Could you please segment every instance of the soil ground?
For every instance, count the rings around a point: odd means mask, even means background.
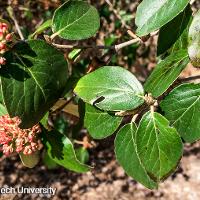
[[[70,172],[62,168],[51,170],[46,169],[42,164],[33,169],[28,169],[23,166],[17,157],[6,159],[2,158],[0,168],[0,186],[3,187],[7,186],[12,187],[50,187],[57,188],[56,195],[52,197],[41,197],[35,194],[33,195],[16,195],[8,194],[0,196],[0,200],[8,199],[9,200],[28,200],[32,199],[37,200],[45,199],[60,200],[141,200],[200,200],[200,143],[196,143],[192,145],[186,145],[183,158],[175,174],[168,178],[165,182],[161,184],[158,190],[151,191],[145,188],[126,175],[123,170],[116,161],[113,152],[113,146],[110,146],[108,142],[103,142],[92,152],[91,161],[96,164],[92,171],[85,174],[78,174]]]
[[[168,178],[165,182],[161,184],[158,190],[150,191],[126,175],[123,170],[116,161],[113,149],[113,136],[107,140],[98,141],[96,148],[90,150],[90,164],[94,165],[94,169],[85,174],[78,174],[68,171],[61,167],[53,170],[48,169],[41,163],[33,169],[27,169],[21,163],[18,157],[4,158],[3,156],[0,160],[0,188],[8,186],[9,187],[52,187],[57,189],[55,197],[43,197],[36,195],[24,195],[8,194],[0,196],[0,200],[39,200],[44,199],[61,200],[181,200],[200,200],[200,142],[185,146],[183,159],[177,169],[175,174]],[[0,7],[1,15],[6,16],[5,9],[8,3],[11,3],[15,10],[17,19],[22,27],[26,27],[31,30],[34,30],[36,25],[42,20],[43,14],[58,7],[61,1],[57,0],[45,1],[39,0],[33,1],[29,4],[25,1],[15,0],[13,1],[0,1]],[[127,66],[127,52],[120,52],[117,59],[118,64],[132,70],[141,81],[143,82],[155,65],[156,48],[155,47],[157,35],[148,42],[146,47],[142,47],[137,50],[136,57],[136,61]],[[117,19],[110,8],[109,20],[103,16],[101,29],[98,35],[98,39],[90,41],[103,45],[103,40],[113,34],[117,35],[119,38],[126,33],[121,27],[115,30],[114,23]],[[131,1],[125,1],[121,0],[120,4],[126,12],[135,12],[139,0]],[[200,75],[200,71],[190,66],[180,76],[187,77],[193,75]],[[25,16],[23,7],[29,7],[33,14],[33,18],[30,23],[30,17]],[[105,4],[105,0],[90,0],[99,9]],[[194,10],[200,6],[199,0],[197,0],[195,5]]]

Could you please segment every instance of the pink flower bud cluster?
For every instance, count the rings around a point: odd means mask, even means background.
[[[7,50],[8,52],[9,47],[8,49],[8,43],[12,41],[13,37],[12,38],[12,33],[9,33],[9,28],[7,24],[2,22],[0,22],[0,65],[4,65],[6,64],[6,60],[3,56],[3,55]]]
[[[26,155],[29,155],[41,149],[42,145],[40,140],[38,139],[38,135],[41,131],[41,129],[39,125],[38,124],[28,129],[23,129],[19,128],[19,123],[20,125],[21,121],[18,117],[10,118],[9,115],[5,115],[0,117],[0,142],[1,148],[0,150],[7,156],[15,152],[18,153],[22,153]]]

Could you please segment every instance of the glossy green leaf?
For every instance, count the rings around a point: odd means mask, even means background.
[[[81,173],[86,172],[90,169],[89,166],[83,164],[77,159],[73,145],[69,139],[67,137],[55,130],[50,132],[49,132],[45,134],[46,140],[47,152],[51,159],[52,159],[58,164],[70,170]]]
[[[161,107],[164,112],[166,117],[177,130],[186,142],[193,142],[200,139],[200,84],[183,84],[173,90],[161,103]]]
[[[1,102],[0,105],[0,116],[2,116],[8,114],[7,110],[3,104]]]
[[[164,53],[171,48],[172,52],[173,52],[176,50],[187,49],[188,45],[188,40],[187,35],[189,30],[189,26],[192,16],[192,11],[190,6],[187,6],[183,12],[182,12],[175,18],[171,21],[165,25],[160,29],[159,34],[158,43],[157,54],[160,55]],[[178,49],[177,47],[178,45]]]
[[[31,41],[17,43],[12,50],[5,55],[7,62],[7,64],[0,69],[0,73],[2,88],[4,102],[9,114],[11,117],[18,116],[21,118],[22,122],[21,127],[23,128],[27,128],[31,127],[42,119],[44,115],[57,100],[62,94],[63,90],[66,86],[68,75],[67,63],[64,58],[63,54],[43,41],[39,40],[29,40]]]
[[[191,60],[191,63],[196,67],[200,67],[200,10],[199,10],[196,15],[195,15],[189,30],[189,36],[188,34],[189,40],[189,42],[188,53]]]
[[[116,137],[115,142],[115,151],[117,160],[129,176],[130,176],[145,186],[150,189],[153,189],[158,187],[157,183],[153,180],[151,178],[148,174],[139,156],[137,149],[136,138],[135,140],[137,128],[135,124],[131,123],[126,125],[120,129]]]
[[[48,125],[49,112],[47,112],[40,121],[40,125],[41,123],[43,127],[47,129],[49,128]]]
[[[159,29],[170,21],[183,11],[189,2],[189,0],[150,0],[152,1],[147,0],[143,0],[141,4],[138,7],[136,15],[136,25],[138,26],[137,33],[138,36],[143,36],[148,34],[154,31]]]
[[[75,0],[69,0],[66,2],[60,7],[56,10],[53,19],[53,24],[52,29],[54,33],[51,37],[52,38],[53,38],[58,35],[62,38],[70,40],[79,40],[88,38],[92,36],[96,33],[100,26],[100,20],[99,15],[96,9],[85,1]]]
[[[7,110],[4,105],[3,102],[3,98],[1,90],[0,91],[0,116],[7,114],[8,114],[7,111]]]
[[[43,23],[36,29],[34,33],[29,36],[29,40],[30,39],[34,38],[34,36],[40,34],[46,30],[48,28],[52,26],[52,20],[50,19],[48,20]]]
[[[123,68],[119,67],[107,66],[99,69],[87,75],[80,79],[74,91],[81,98],[86,102],[99,108],[103,110],[110,111],[133,110],[145,102],[143,98],[144,94],[143,87],[133,74]]]
[[[163,94],[171,85],[178,77],[182,71],[186,66],[189,62],[189,59],[186,50],[181,50],[173,53],[158,64],[150,76],[147,80],[144,86],[145,90],[150,93],[155,97],[157,97]]]
[[[146,170],[149,175],[154,181],[159,182],[169,176],[176,168],[182,155],[182,151],[183,147],[181,139],[175,128],[169,127],[169,122],[163,116],[158,113],[148,112],[143,117],[140,122],[136,135],[137,151],[142,163]]]
[[[122,121],[123,118],[122,117],[118,117],[113,114],[110,114],[106,112],[101,111],[92,106],[88,104],[86,104],[86,109],[84,121],[84,124],[87,129],[92,137],[96,139],[102,139],[107,137],[113,134],[117,129]]]

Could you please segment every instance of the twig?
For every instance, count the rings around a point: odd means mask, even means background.
[[[101,45],[103,46],[88,45],[80,46],[82,45],[62,45],[54,43],[51,43],[52,45],[60,49],[86,49],[90,48],[95,49],[110,49],[114,47],[112,46],[105,46]]]
[[[191,5],[197,0],[191,0],[190,2],[190,6]]]
[[[187,82],[192,81],[198,79],[200,79],[200,75],[195,75],[197,76],[193,76],[185,78],[180,79],[181,82]]]
[[[130,30],[127,30],[128,35],[135,39],[139,37],[138,36]]]
[[[22,33],[18,23],[16,19],[15,15],[11,6],[10,5],[7,9],[8,12],[10,17],[13,21],[15,25],[17,31],[19,35],[21,40],[24,40],[24,37]]]
[[[116,45],[115,46],[115,50],[118,51],[123,48],[131,45],[139,42],[142,43],[142,40],[139,38],[135,38],[137,39],[133,39],[123,43]]]
[[[77,45],[63,45],[54,43],[50,43],[57,48],[62,49],[86,49],[90,48],[95,49],[108,49],[115,50],[116,52],[123,48],[131,45],[137,43],[141,42],[143,41],[139,38],[136,38],[120,44],[112,46],[106,46],[100,45],[102,46],[88,45],[83,45],[85,46]]]

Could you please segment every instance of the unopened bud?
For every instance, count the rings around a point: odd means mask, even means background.
[[[4,39],[4,35],[3,32],[0,32],[0,41]]]
[[[8,31],[6,27],[3,27],[2,30],[3,33],[7,33]]]
[[[12,34],[10,33],[8,33],[5,38],[7,42],[8,41],[11,41],[12,39]]]
[[[6,47],[5,43],[1,42],[0,43],[0,50],[6,49]]]
[[[2,49],[1,51],[0,49],[0,54],[3,55],[6,51],[6,49]]]
[[[4,28],[8,29],[8,25],[6,23],[2,23],[2,28]]]
[[[5,65],[6,63],[6,59],[4,57],[0,57],[0,65]]]

